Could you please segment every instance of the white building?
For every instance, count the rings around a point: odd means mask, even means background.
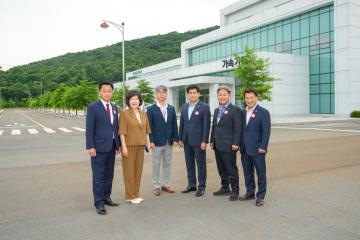
[[[185,89],[188,84],[196,83],[201,87],[202,100],[208,103],[212,110],[217,106],[216,91],[220,84],[228,84],[233,90],[232,102],[237,102],[236,92],[241,82],[234,77],[234,54],[242,55],[245,46],[257,49],[259,55],[269,59],[271,63],[270,72],[281,81],[274,82],[272,101],[263,103],[274,115],[334,114],[347,116],[354,110],[360,110],[360,1],[350,0],[242,0],[220,10],[220,28],[216,30],[187,41],[181,44],[181,57],[176,59],[131,72],[126,75],[127,84],[132,88],[136,86],[139,79],[146,79],[154,87],[160,84],[169,86],[169,103],[173,104],[179,112],[186,99]],[[115,87],[120,87],[122,83],[117,83]]]

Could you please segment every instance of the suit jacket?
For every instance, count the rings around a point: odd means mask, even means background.
[[[140,114],[141,123],[140,123],[132,109],[129,108],[121,112],[120,116],[121,116],[120,120],[119,135],[124,133],[125,138],[126,146],[134,146],[145,145],[146,143],[146,135],[151,133],[151,132],[147,116],[145,112],[141,110],[139,110]]]
[[[209,106],[202,102],[198,101],[193,111],[189,121],[188,115],[189,103],[184,104],[182,110],[180,118],[179,138],[181,142],[188,143],[192,146],[200,146],[202,142],[208,143],[210,127],[210,119],[211,115]]]
[[[150,142],[153,142],[157,146],[164,146],[167,144],[172,145],[174,141],[178,141],[179,138],[178,133],[178,129],[176,113],[174,106],[168,105],[167,110],[167,121],[166,123],[160,108],[156,105],[158,104],[154,104],[147,108],[147,114],[151,131],[150,138]]]
[[[258,151],[259,148],[267,150],[270,136],[271,126],[270,114],[266,109],[258,105],[255,108],[247,126],[246,125],[246,110],[243,110],[243,133],[241,153],[245,151],[250,156],[254,156],[259,154]]]
[[[120,146],[120,141],[118,133],[118,110],[116,105],[111,104],[111,114],[113,114],[113,124],[108,116],[105,108],[100,100],[89,105],[87,109],[86,124],[86,149],[95,148],[97,152],[111,152],[113,145],[114,140],[117,148]]]
[[[216,108],[214,112],[212,128],[210,142],[214,144],[216,149],[221,152],[232,152],[232,145],[236,145],[240,147],[241,146],[242,128],[242,114],[241,109],[237,107],[230,103],[222,115],[220,119],[219,123],[217,123],[217,117],[219,112],[219,108]]]

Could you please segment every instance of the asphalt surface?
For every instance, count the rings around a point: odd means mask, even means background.
[[[90,160],[84,148],[84,119],[64,117],[30,111],[14,110],[5,110],[0,117],[0,239],[175,239],[360,239],[360,158],[357,151],[360,145],[360,122],[356,119],[350,120],[273,125],[269,151],[267,158],[268,192],[264,206],[260,208],[254,205],[254,201],[242,202],[230,202],[227,197],[213,197],[212,192],[218,189],[220,183],[213,152],[209,148],[207,156],[208,177],[206,195],[201,198],[195,198],[193,194],[181,194],[181,189],[186,186],[186,173],[182,149],[175,149],[172,170],[172,187],[176,190],[175,194],[162,193],[160,197],[153,196],[151,192],[151,155],[146,155],[142,180],[142,196],[145,200],[141,205],[135,206],[125,203],[121,164],[119,156],[117,158],[112,198],[121,204],[118,208],[107,207],[109,214],[105,216],[98,216],[92,205]],[[241,163],[238,162],[241,184],[240,188],[241,194],[245,192]],[[54,133],[47,133],[43,128],[52,129]],[[65,132],[59,128],[65,128],[72,132]],[[20,130],[20,134],[13,134],[14,130]]]

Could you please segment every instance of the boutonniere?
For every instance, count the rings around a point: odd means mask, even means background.
[[[251,118],[255,118],[257,116],[253,113],[251,116]]]
[[[228,110],[225,110],[224,113],[226,116],[228,114]]]
[[[117,113],[116,109],[113,109],[113,115],[116,115]]]
[[[197,117],[199,115],[199,111],[196,111],[195,114]]]

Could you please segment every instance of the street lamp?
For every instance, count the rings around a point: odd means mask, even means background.
[[[121,25],[111,21],[106,20],[102,20],[102,23],[100,24],[101,28],[105,29],[109,27],[109,23],[110,24],[116,27],[122,34],[122,69],[123,81],[122,85],[123,89],[123,109],[125,109],[125,100],[124,102],[125,96],[125,81],[126,83],[125,74],[125,52],[124,43],[125,45],[124,38],[124,22],[121,23]]]

